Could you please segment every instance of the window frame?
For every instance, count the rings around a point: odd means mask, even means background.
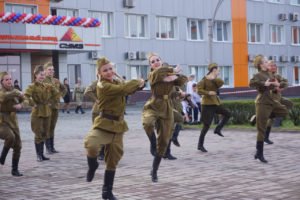
[[[216,42],[230,42],[231,40],[231,26],[230,21],[228,21],[216,20],[215,22],[214,20],[213,31],[213,41]],[[218,40],[218,23],[221,23],[222,27],[222,40]],[[227,34],[226,32],[227,36],[227,40],[224,40],[225,35],[224,32],[224,27],[225,23],[227,25],[226,28]]]
[[[248,23],[247,29],[248,43],[251,44],[262,44],[264,43],[263,32],[264,34],[263,28],[263,24],[257,23]],[[254,33],[255,31],[255,40],[253,43],[251,40],[251,33],[253,32],[250,32],[251,26],[252,25],[256,26],[253,28],[255,28]],[[259,30],[260,36],[260,41],[257,41],[257,29],[258,25],[260,28],[260,32]]]
[[[282,25],[270,24],[269,29],[269,34],[270,32],[269,37],[270,37],[269,40],[269,44],[274,45],[284,45],[285,43],[285,36],[284,25]],[[280,26],[281,29],[281,36],[280,38],[281,42],[275,42],[271,41],[273,40],[272,33],[273,33],[272,30],[273,32],[272,28],[274,27],[276,28],[275,33],[276,31],[276,38],[279,38],[277,37],[278,32],[277,31]],[[276,40],[278,41],[278,39]]]
[[[295,0],[290,0],[290,5],[300,6],[300,0]],[[297,3],[296,1],[297,1],[299,2]],[[294,2],[295,2],[295,3],[294,4]]]
[[[99,20],[101,24],[100,28],[102,33],[102,37],[112,37],[113,35],[113,17],[113,13],[111,12],[103,11],[99,11],[89,10],[88,13],[89,16],[95,18]],[[107,23],[108,25],[109,26],[105,26],[105,20],[110,22]],[[106,19],[104,20],[103,21],[103,17],[104,15]]]
[[[292,36],[291,40],[291,44],[297,46],[299,46],[300,44],[300,26],[292,26],[291,29],[292,29],[291,32],[291,38]],[[297,36],[298,38],[297,37],[298,42],[296,43],[295,44],[294,37],[294,28],[298,29],[297,30]]]
[[[156,16],[155,22],[156,32],[156,39],[161,40],[174,40],[178,39],[178,29],[177,31],[178,26],[177,21],[177,17],[169,16]],[[161,26],[162,20],[172,20],[169,22],[173,22],[173,27],[169,27],[172,31],[172,29],[174,30],[173,37],[170,37],[170,34],[166,33],[168,37],[161,37],[162,33],[163,34],[161,30]],[[166,27],[167,26],[169,25],[168,24],[164,26]],[[172,23],[169,24],[172,26]],[[167,32],[168,26],[166,29]]]
[[[22,13],[20,14],[25,13],[29,14],[28,13],[28,12],[25,12],[27,11],[23,9],[29,8],[34,9],[34,12],[30,12],[32,14],[37,14],[38,12],[38,6],[31,4],[25,4],[11,3],[7,2],[9,3],[5,3],[4,8],[6,13],[7,12]],[[13,7],[16,6],[22,7],[23,12],[22,10],[22,12],[18,12],[14,11],[13,12]],[[11,6],[12,8],[11,8],[12,10],[10,11],[7,10],[7,6]]]
[[[140,14],[136,14],[129,13],[125,14],[125,37],[129,38],[140,39],[145,39],[149,37],[148,30],[148,16],[146,15]],[[136,17],[136,24],[137,36],[135,37],[131,36],[131,24],[130,17]],[[140,25],[142,25],[142,21],[144,21],[144,30],[142,30],[142,26],[138,26],[140,21]],[[139,36],[140,32],[141,33],[144,32],[144,36]]]
[[[142,79],[146,80],[150,71],[150,66],[145,64],[129,64],[128,63],[127,68],[129,72],[129,75],[128,80],[136,79],[140,78],[144,78]],[[136,69],[136,74],[137,76],[136,77],[132,77],[132,69],[134,66],[137,70]],[[142,89],[145,90],[150,90],[150,86],[149,82],[146,82],[146,86]],[[145,68],[144,73],[145,73],[143,76],[141,68]]]
[[[66,8],[59,8],[53,7],[50,9],[55,9],[56,11],[56,15],[59,16],[63,16],[78,17],[79,15],[79,11],[78,9]],[[66,11],[67,14],[59,14],[59,11]],[[69,15],[68,12],[71,11],[73,12],[72,15]]]
[[[190,41],[204,41],[204,35],[205,21],[200,19],[192,18],[187,18],[187,40]],[[195,21],[196,22],[197,38],[198,39],[192,39],[191,25],[191,21]],[[201,31],[203,32],[200,32],[200,26],[198,25],[201,25]]]
[[[282,0],[268,0],[269,3],[279,4],[283,4]]]

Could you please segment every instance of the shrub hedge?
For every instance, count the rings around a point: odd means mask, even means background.
[[[226,101],[222,101],[223,106],[228,109],[229,109],[232,115],[232,116],[229,122],[231,124],[239,125],[244,124],[248,124],[251,117],[251,116],[255,114],[255,105],[254,100],[224,100]],[[294,102],[294,106],[289,112],[288,118],[293,122],[295,126],[299,126],[300,124],[300,98],[292,98],[294,99],[289,99]]]

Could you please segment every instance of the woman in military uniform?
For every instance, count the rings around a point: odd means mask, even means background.
[[[0,139],[5,140],[2,152],[1,151],[0,164],[4,165],[6,157],[11,147],[13,149],[12,162],[12,169],[11,174],[14,176],[22,176],[22,174],[18,171],[18,167],[21,151],[22,146],[18,124],[16,113],[16,111],[22,109],[23,94],[18,90],[13,88],[12,82],[11,75],[6,72],[1,72],[0,75],[1,84],[0,93]]]
[[[269,62],[268,60],[268,65],[270,65],[268,70],[270,71],[277,81],[281,84],[281,88],[277,87],[272,90],[272,96],[274,99],[274,100],[278,101],[282,104],[286,106],[288,110],[292,109],[293,105],[293,102],[283,97],[282,96],[281,94],[282,90],[288,87],[288,80],[284,78],[279,74],[277,72],[277,67],[274,61],[270,60]],[[266,130],[265,135],[264,142],[268,144],[273,144],[273,140],[272,142],[269,138],[271,130],[271,128],[273,124],[274,118],[269,118],[268,121]]]
[[[165,153],[170,140],[172,135],[172,131],[174,123],[173,107],[170,96],[175,86],[180,86],[184,85],[188,77],[178,74],[181,70],[179,66],[175,68],[162,66],[162,61],[160,57],[156,54],[153,53],[148,56],[149,63],[151,67],[151,71],[148,78],[151,87],[152,97],[148,100],[144,106],[143,111],[142,117],[143,125],[145,131],[151,143],[151,146],[153,146],[155,139],[155,128],[157,131],[157,136],[156,149],[151,172],[151,176],[153,183],[158,181],[157,173],[161,160]]]
[[[85,88],[81,85],[81,79],[79,78],[76,85],[75,86],[73,95],[77,105],[76,106],[75,113],[78,113],[79,109],[81,113],[82,114],[86,113],[84,112],[82,106],[84,95]]]
[[[67,90],[65,86],[58,79],[54,78],[54,67],[52,63],[49,62],[44,65],[44,68],[46,77],[44,80],[45,83],[50,84],[54,87],[56,88],[56,90],[60,92],[60,95],[57,95],[56,98],[53,98],[51,104],[50,103],[51,108],[51,112],[50,123],[49,133],[47,136],[46,143],[46,147],[47,151],[49,154],[58,153],[58,152],[54,147],[54,141],[55,129],[58,118],[58,116],[60,105],[60,97],[62,97],[66,94]]]
[[[93,123],[95,119],[98,115],[99,116],[100,111],[99,110],[99,100],[97,98],[97,86],[98,80],[92,82],[92,84],[87,87],[84,92],[84,96],[88,96],[94,103],[92,109],[92,121]],[[99,160],[104,160],[104,150],[105,146],[103,145],[100,150],[99,155]]]
[[[59,91],[51,84],[45,83],[43,82],[45,78],[45,74],[43,66],[37,66],[34,70],[34,75],[35,79],[33,83],[29,85],[25,92],[25,103],[32,106],[31,119],[31,128],[35,135],[34,139],[35,143],[37,157],[37,161],[41,162],[42,161],[50,159],[44,156],[44,143],[47,138],[49,132],[50,124],[51,111],[51,107],[52,100],[58,98],[60,95]]]
[[[202,128],[198,143],[198,150],[204,152],[208,151],[203,147],[205,136],[209,129],[215,114],[219,114],[224,115],[222,119],[215,128],[214,133],[222,137],[224,137],[221,131],[223,127],[228,121],[231,115],[229,111],[222,106],[219,98],[217,94],[219,89],[223,86],[224,82],[222,79],[218,78],[219,73],[220,69],[216,63],[211,63],[208,67],[209,72],[197,85],[197,90],[199,95],[202,95],[202,105],[201,120],[203,123],[203,128]]]
[[[267,126],[267,122],[269,118],[280,117],[285,117],[288,113],[286,106],[282,105],[278,100],[274,99],[273,92],[274,88],[283,88],[286,83],[280,82],[275,78],[273,74],[269,72],[269,66],[266,59],[261,55],[257,55],[254,60],[254,66],[260,71],[254,75],[250,81],[250,87],[255,88],[258,92],[258,94],[255,101],[256,113],[257,138],[256,149],[257,150],[254,158],[259,160],[264,163],[267,163],[267,161],[264,157],[263,151],[264,147],[264,138]]]
[[[123,135],[128,129],[127,125],[124,119],[125,103],[125,97],[144,87],[144,80],[132,80],[124,82],[115,79],[115,74],[112,63],[107,58],[101,58],[97,61],[98,69],[98,75],[100,78],[97,87],[97,99],[99,102],[99,108],[100,114],[95,119],[92,128],[85,138],[84,143],[87,152],[88,170],[86,179],[88,183],[93,180],[95,172],[98,167],[97,157],[99,150],[102,145],[106,145],[105,152],[105,158],[106,168],[104,176],[104,184],[102,188],[102,198],[112,200],[116,199],[112,192],[116,168],[123,154]]]

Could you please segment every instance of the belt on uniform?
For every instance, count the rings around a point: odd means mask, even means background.
[[[153,97],[159,99],[168,100],[169,98],[169,96],[167,95],[153,95]]]
[[[99,116],[110,120],[119,121],[121,117],[112,115],[105,113],[101,112],[100,111]]]

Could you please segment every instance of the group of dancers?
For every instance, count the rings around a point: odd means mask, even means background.
[[[117,74],[111,61],[104,57],[97,60],[97,80],[86,90],[86,94],[92,98],[95,102],[93,109],[93,123],[92,127],[84,139],[84,144],[87,154],[88,171],[86,177],[86,182],[91,182],[99,165],[97,159],[101,148],[103,153],[106,166],[104,174],[104,181],[102,189],[102,199],[117,200],[112,191],[116,169],[119,162],[123,155],[123,135],[129,129],[124,117],[126,102],[126,97],[144,88],[146,80],[140,79],[125,81]],[[11,74],[4,72],[0,74],[1,81],[0,98],[0,138],[6,140],[0,158],[0,162],[3,166],[8,150],[13,148],[12,175],[17,176],[22,176],[18,169],[21,147],[21,140],[16,115],[16,111],[21,109],[23,105],[32,105],[31,122],[32,130],[35,134],[35,144],[38,161],[49,160],[44,154],[44,143],[46,143],[48,153],[58,153],[54,147],[54,130],[57,119],[59,104],[59,98],[63,96],[65,92],[62,84],[53,77],[54,72],[52,63],[41,66],[37,66],[34,71],[35,80],[26,90],[24,94],[12,88]],[[183,122],[182,109],[178,103],[187,94],[180,89],[186,84],[188,78],[182,74],[180,66],[172,67],[164,64],[160,56],[154,52],[147,57],[151,68],[148,79],[151,89],[151,96],[144,106],[142,114],[142,124],[150,143],[150,151],[153,156],[153,160],[150,175],[152,182],[158,182],[158,170],[162,159],[169,150],[171,141],[179,146],[177,138],[180,128],[179,124]],[[250,86],[256,89],[258,93],[255,103],[256,111],[257,141],[255,158],[266,164],[263,151],[264,141],[272,143],[269,139],[272,121],[276,117],[286,116],[293,104],[281,96],[281,91],[288,85],[287,80],[277,74],[273,62],[267,60],[261,55],[257,55],[254,61],[254,66],[259,70],[250,81]],[[201,108],[201,119],[203,126],[200,135],[197,149],[202,152],[208,152],[204,146],[204,140],[215,114],[223,115],[213,132],[223,138],[222,129],[231,117],[230,111],[223,107],[217,93],[225,82],[219,77],[220,69],[216,62],[208,65],[208,72],[197,84],[197,93],[202,96]],[[46,80],[45,71],[48,75]]]

